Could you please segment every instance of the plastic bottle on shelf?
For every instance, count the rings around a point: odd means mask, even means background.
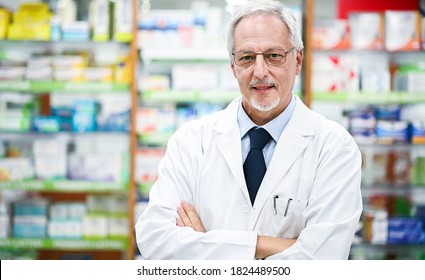
[[[74,0],[58,0],[57,5],[57,12],[61,20],[61,23],[70,22],[76,21],[77,17],[77,8],[76,4]]]

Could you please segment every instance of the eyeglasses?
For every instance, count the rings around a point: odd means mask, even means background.
[[[268,50],[264,52],[257,52],[246,50],[242,50],[237,52],[233,52],[232,55],[234,59],[235,64],[241,67],[250,67],[256,60],[256,55],[262,55],[264,59],[269,66],[277,66],[281,65],[285,63],[287,54],[291,52],[296,47],[294,47],[287,51],[276,49]]]

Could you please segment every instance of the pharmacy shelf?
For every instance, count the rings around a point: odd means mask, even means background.
[[[345,102],[361,104],[412,104],[425,102],[425,94],[421,93],[394,92],[378,93],[367,93],[365,92],[359,93],[331,92],[325,93],[317,92],[313,94],[313,101],[338,102]]]
[[[189,61],[204,62],[220,61],[222,62],[230,60],[229,54],[225,49],[213,48],[186,48],[174,49],[170,48],[160,49],[155,49],[144,49],[140,51],[140,56],[144,62],[148,63],[151,62],[165,62],[182,61],[186,62]]]
[[[130,88],[129,84],[123,83],[113,83],[91,82],[67,82],[45,81],[5,80],[0,81],[0,91],[9,91],[18,92],[23,91],[33,93],[43,93],[55,91],[61,92],[90,93],[97,93],[102,94],[110,92],[124,92],[128,93]]]
[[[32,249],[48,249],[55,250],[55,249],[64,250],[127,250],[128,246],[128,239],[109,239],[89,240],[81,239],[83,240],[75,239],[48,239],[26,238],[0,238],[0,248]]]
[[[415,195],[424,194],[425,196],[425,186],[423,185],[405,185],[389,184],[385,185],[383,184],[381,185],[362,185],[362,193],[363,197],[368,197],[372,195],[380,194],[393,195],[398,195],[402,196],[407,195]]]
[[[356,258],[364,256],[368,259],[372,259],[385,258],[389,255],[397,255],[405,259],[425,259],[425,244],[380,244],[363,243],[359,244],[352,244],[350,252],[350,256]]]
[[[206,102],[212,102],[227,103],[231,101],[241,94],[237,91],[217,91],[213,90],[199,91],[188,91],[168,90],[163,91],[143,91],[142,96],[142,100],[145,102],[156,102],[167,103],[165,102],[174,103],[178,102],[183,103]]]
[[[49,181],[31,180],[26,181],[0,181],[0,191],[5,190],[35,191],[40,192],[88,192],[92,193],[97,192],[126,192],[128,189],[128,183],[104,182],[74,181],[67,180],[59,181]]]
[[[157,146],[165,146],[168,140],[172,135],[175,131],[171,132],[158,132],[146,133],[142,133],[138,135],[138,141],[144,145]]]

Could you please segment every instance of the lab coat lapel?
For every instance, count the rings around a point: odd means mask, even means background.
[[[264,205],[267,199],[272,193],[281,179],[285,175],[296,160],[312,140],[314,132],[315,120],[307,107],[298,98],[296,107],[290,120],[281,135],[275,149],[274,154],[269,165],[266,173],[255,200],[254,207],[259,212]]]
[[[249,201],[249,195],[245,184],[242,164],[241,145],[241,139],[240,132],[237,120],[237,112],[240,100],[240,97],[230,104],[223,113],[224,113],[218,120],[214,127],[214,129],[218,134],[215,140],[220,151],[236,181]]]

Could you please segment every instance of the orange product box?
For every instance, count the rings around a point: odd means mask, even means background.
[[[421,19],[420,15],[418,11],[385,11],[385,48],[389,51],[404,51],[421,50],[421,32],[420,27],[421,23]]]
[[[351,35],[351,48],[356,49],[365,50],[384,49],[384,17],[382,13],[372,12],[366,12],[364,13],[351,13],[349,16],[349,23]]]
[[[334,49],[348,49],[350,46],[350,32],[348,20],[342,19],[317,19],[314,23],[312,38],[312,47],[315,49],[327,49],[325,50]]]

